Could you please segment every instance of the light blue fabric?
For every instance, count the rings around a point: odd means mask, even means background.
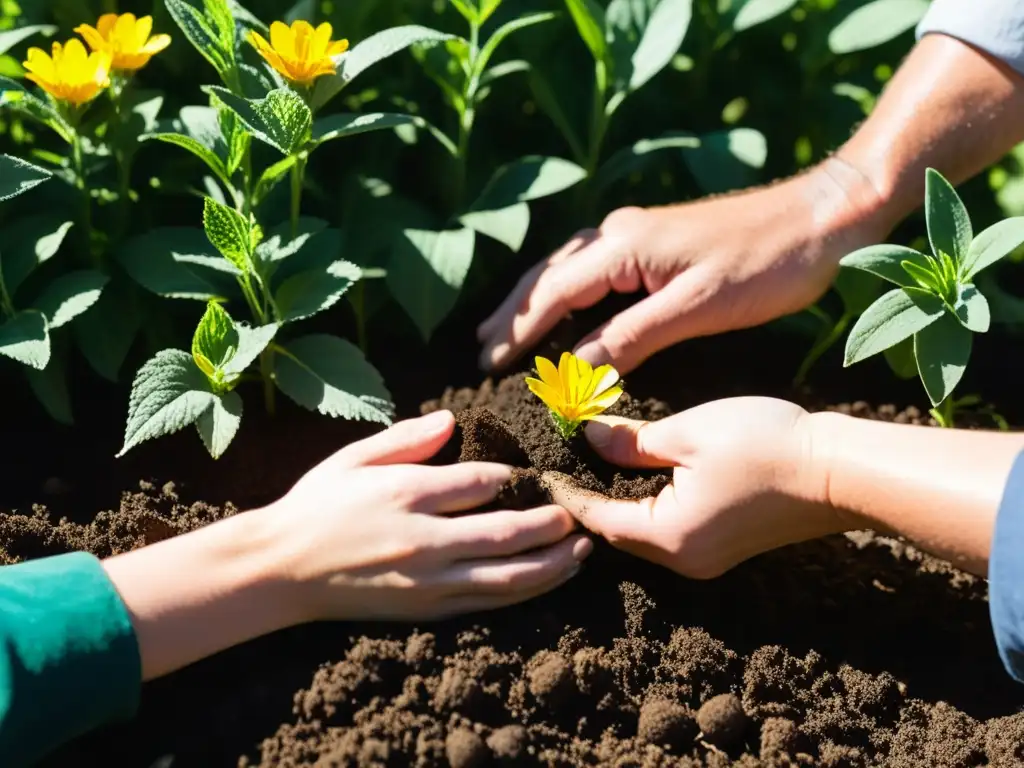
[[[999,654],[1009,674],[1020,682],[1024,682],[1024,451],[1015,460],[1006,484],[996,522],[989,563],[989,602],[991,619]]]
[[[1024,0],[934,0],[917,28],[918,39],[929,33],[939,33],[958,39],[1003,61],[1019,72],[1024,73]]]

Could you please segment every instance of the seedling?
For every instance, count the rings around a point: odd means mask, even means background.
[[[590,363],[565,351],[561,356],[558,368],[549,360],[539,356],[535,358],[536,370],[539,378],[527,377],[526,382],[529,388],[549,409],[556,428],[563,439],[568,440],[572,438],[583,423],[599,415],[616,403],[623,393],[623,389],[618,372],[611,365],[602,365],[595,369]]]
[[[875,245],[854,252],[841,259],[841,267],[869,272],[896,286],[873,302],[857,320],[846,342],[844,368],[883,351],[895,369],[915,367],[933,407],[931,413],[943,427],[953,427],[957,401],[951,396],[967,368],[974,333],[987,333],[991,321],[988,301],[975,285],[975,278],[985,269],[1009,254],[1024,242],[1024,217],[1014,217],[993,225],[975,237],[967,210],[949,182],[935,169],[926,170],[925,210],[931,255],[898,245]]]

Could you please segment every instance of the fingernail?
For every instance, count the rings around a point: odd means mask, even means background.
[[[594,366],[605,364],[609,361],[609,355],[607,349],[599,342],[587,342],[581,346],[573,353],[578,357],[584,360]]]
[[[589,422],[585,428],[585,436],[594,448],[599,449],[604,449],[611,445],[613,438],[613,430],[611,426],[596,420]]]
[[[594,550],[594,546],[592,542],[589,538],[583,537],[574,544],[572,552],[574,558],[578,563],[582,563]]]

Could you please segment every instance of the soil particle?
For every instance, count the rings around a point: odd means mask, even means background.
[[[454,710],[469,713],[475,705],[479,705],[483,697],[483,693],[478,682],[468,675],[462,668],[449,668],[444,671],[434,699],[434,706],[439,711]]]
[[[642,742],[661,746],[671,749],[679,749],[691,745],[699,730],[690,710],[674,701],[659,697],[655,697],[645,702],[640,711],[637,729],[637,737]]]
[[[529,738],[527,730],[522,725],[509,725],[494,730],[487,739],[486,743],[495,758],[501,761],[514,762],[522,759],[526,756],[529,745]]]
[[[574,683],[570,665],[564,656],[556,652],[542,651],[531,660],[528,666],[528,687],[530,692],[541,705],[551,708],[555,708],[563,704],[573,691]]]
[[[760,758],[764,761],[780,761],[798,752],[800,736],[798,725],[790,719],[777,717],[765,719],[761,726],[760,749]]]
[[[445,752],[451,768],[476,768],[488,762],[490,755],[489,749],[479,735],[472,730],[463,727],[452,731],[448,734],[445,744]]]
[[[744,712],[740,699],[732,693],[725,693],[711,698],[701,706],[696,715],[696,721],[704,740],[723,749],[735,747],[742,737],[748,724],[748,718]]]

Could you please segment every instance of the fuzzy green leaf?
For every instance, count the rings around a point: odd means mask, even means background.
[[[873,274],[889,282],[902,287],[912,287],[916,285],[915,281],[902,265],[905,262],[910,262],[923,269],[931,270],[930,263],[925,255],[911,248],[895,245],[881,244],[859,249],[843,257],[839,262],[841,267],[859,270]]]
[[[957,265],[961,265],[967,256],[973,239],[972,226],[966,208],[954,189],[942,175],[930,167],[926,172],[925,208],[929,240],[934,254],[937,258],[942,253],[948,254]]]
[[[223,78],[230,70],[234,57],[233,48],[225,48],[223,42],[223,30],[211,24],[211,20],[185,0],[164,0],[167,10],[187,38],[199,53],[204,56]]]
[[[1000,222],[984,230],[973,239],[961,266],[962,279],[966,282],[971,280],[982,271],[1014,251],[1024,243],[1024,217],[1014,217]]]
[[[150,359],[137,373],[133,383],[124,443],[117,456],[122,456],[133,447],[146,440],[174,433],[197,421],[216,399],[205,376],[196,366],[190,354],[180,350],[163,350]]]
[[[914,348],[920,377],[933,407],[938,405],[950,396],[965,372],[972,348],[972,333],[948,313],[944,313],[938,320],[917,332],[914,338]]]
[[[887,42],[912,29],[921,20],[929,5],[928,0],[875,0],[857,8],[838,23],[830,32],[828,38],[828,46],[832,53],[841,55],[871,48]]]
[[[224,275],[209,265],[224,260],[213,247],[202,229],[191,227],[165,227],[152,230],[126,242],[117,253],[117,259],[132,279],[144,288],[158,295],[170,298],[196,299],[202,301],[225,296],[227,291],[233,289],[233,277],[230,282],[224,280]],[[193,256],[204,257],[199,260],[188,258]]]
[[[300,95],[289,88],[274,89],[262,99],[244,99],[223,88],[216,86],[207,86],[203,90],[211,94],[237,115],[254,137],[275,148],[285,155],[296,154],[310,141],[312,126],[312,113]]]
[[[759,179],[759,173],[767,158],[767,139],[761,132],[751,128],[735,128],[701,136],[699,146],[682,153],[683,160],[703,190],[709,193],[720,193],[753,186]]]
[[[591,52],[596,61],[604,61],[607,50],[605,32],[606,25],[605,18],[605,12],[595,0],[565,0],[566,5],[575,24],[580,36]]]
[[[59,355],[52,357],[44,369],[26,368],[24,370],[31,390],[50,416],[59,423],[68,426],[72,426],[74,422],[66,372]]]
[[[312,316],[328,309],[336,303],[361,276],[360,267],[344,260],[337,260],[325,270],[312,270],[298,273],[285,280],[276,291],[274,299],[280,314],[281,321],[285,323],[292,322]]]
[[[462,215],[459,220],[463,225],[500,242],[514,252],[519,252],[527,236],[531,220],[530,207],[525,203],[514,203],[510,206],[490,210],[474,211]]]
[[[232,381],[246,371],[267,347],[273,339],[280,327],[276,322],[254,328],[244,323],[235,323],[234,328],[237,338],[237,350],[231,358],[223,367],[223,372],[226,379]]]
[[[797,4],[798,0],[746,0],[740,8],[733,21],[733,30],[739,32],[769,21],[787,12]]]
[[[73,222],[44,214],[19,218],[3,230],[3,241],[0,245],[0,264],[2,268],[5,285],[9,294],[14,296],[23,282],[34,269],[56,255],[63,243],[69,230],[73,227]]]
[[[941,300],[926,291],[915,288],[896,288],[884,294],[857,320],[848,337],[845,352],[844,367],[863,360],[896,344],[932,323],[946,312]]]
[[[205,146],[197,140],[189,136],[175,133],[158,133],[145,136],[142,140],[153,140],[177,146],[186,150],[204,162],[223,184],[230,189],[232,187],[229,174],[222,161],[215,152]]]
[[[50,360],[51,346],[46,317],[41,312],[30,309],[16,314],[0,326],[0,354],[37,370],[43,370]]]
[[[892,372],[900,379],[908,380],[918,376],[917,362],[914,351],[914,336],[907,338],[895,345],[884,350],[883,354]]]
[[[991,313],[987,299],[973,284],[961,285],[958,299],[954,307],[957,319],[969,330],[976,333],[983,333],[989,330],[991,323]]]
[[[670,132],[654,139],[643,139],[619,150],[608,159],[598,171],[593,182],[595,191],[602,190],[632,173],[641,170],[651,158],[651,154],[669,149],[694,149],[701,146],[701,140],[692,134],[683,132]]]
[[[289,342],[286,350],[275,357],[275,381],[280,390],[301,406],[328,416],[390,424],[394,413],[390,395],[379,373],[365,358],[359,348],[344,340],[330,335],[316,334],[303,337]]]
[[[235,392],[228,392],[216,396],[205,411],[201,414],[196,422],[197,429],[205,447],[213,459],[219,459],[227,449],[237,433],[241,423],[243,404],[241,397]]]
[[[141,320],[137,305],[136,290],[123,278],[113,280],[105,286],[96,304],[86,313],[80,316],[72,326],[74,337],[81,352],[94,371],[107,380],[115,383],[119,382],[119,372],[141,327]]]
[[[5,201],[29,190],[41,183],[48,180],[51,176],[50,172],[13,156],[5,155],[0,155],[0,201]]]
[[[232,319],[224,308],[217,301],[210,301],[193,335],[191,346],[191,352],[194,363],[209,377],[213,378],[216,372],[221,370],[225,364],[231,360],[239,346],[239,339]]]
[[[494,174],[480,195],[470,208],[469,212],[485,211],[503,208],[518,202],[526,202],[556,194],[577,184],[586,177],[585,170],[570,161],[555,157],[527,156],[500,167]]]
[[[98,300],[109,279],[107,275],[94,270],[77,270],[65,274],[54,280],[33,304],[34,308],[42,312],[47,318],[50,330],[59,328],[90,309]]]
[[[879,296],[881,290],[882,282],[875,274],[848,269],[840,271],[833,283],[833,287],[842,299],[845,313],[851,316],[858,316],[864,313]]]
[[[425,340],[429,340],[436,328],[454,306],[471,265],[475,246],[475,236],[472,229],[464,228],[455,230],[443,230],[405,229],[393,248],[386,279],[392,294],[414,322]]]
[[[648,18],[638,45],[631,57],[628,90],[634,91],[640,88],[666,67],[681,47],[691,21],[693,9],[693,0],[660,0]],[[616,61],[616,80],[620,62]]]
[[[917,286],[930,291],[941,297],[943,293],[941,279],[932,268],[926,268],[908,260],[903,262],[901,266],[907,274]]]
[[[312,131],[312,143],[316,145],[337,139],[372,131],[391,129],[411,125],[419,125],[424,121],[416,116],[398,113],[385,113],[380,112],[364,114],[338,113],[319,119],[314,123]]]
[[[5,77],[0,77],[0,107],[4,107],[38,121],[55,131],[67,143],[72,144],[75,132],[49,99],[45,100],[26,89],[24,85]]]
[[[215,201],[207,196],[204,205],[204,230],[209,241],[221,254],[229,262],[243,272],[249,272],[251,261],[251,229],[248,221],[234,209]]]
[[[537,24],[546,22],[556,18],[556,14],[549,12],[526,14],[506,23],[493,32],[481,49],[476,62],[476,72],[478,76],[484,72],[497,49],[510,35],[518,31]]]

